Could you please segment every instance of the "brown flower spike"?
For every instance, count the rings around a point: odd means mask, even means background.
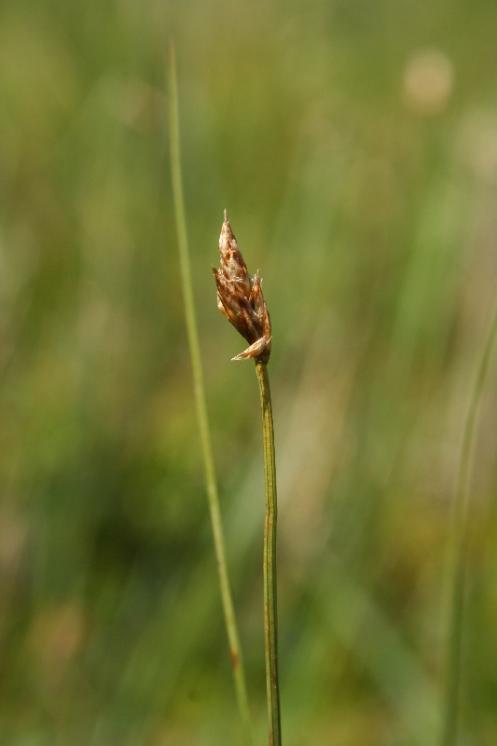
[[[262,291],[260,278],[258,272],[251,276],[248,272],[247,267],[238,246],[225,210],[219,242],[220,260],[220,269],[213,268],[217,289],[217,300],[218,308],[249,344],[248,348],[233,358],[233,360],[253,359],[259,362],[268,362],[271,348],[271,325],[269,315]]]

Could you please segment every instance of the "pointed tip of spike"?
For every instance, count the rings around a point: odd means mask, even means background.
[[[229,221],[226,208],[224,211],[224,218],[223,223],[221,229],[219,249],[222,250],[222,246],[227,245],[230,241],[234,240],[234,238],[230,222]]]

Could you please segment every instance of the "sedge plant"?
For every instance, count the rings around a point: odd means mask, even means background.
[[[169,125],[171,176],[178,247],[183,301],[193,378],[196,412],[201,446],[212,535],[216,559],[219,585],[233,674],[237,703],[243,727],[244,742],[249,746],[253,743],[252,728],[242,654],[228,568],[217,481],[206,402],[203,371],[196,317],[191,267],[187,234],[181,165],[177,75],[174,49],[171,45],[169,73]]]
[[[261,401],[266,503],[264,530],[263,571],[264,640],[266,675],[266,687],[270,746],[281,746],[281,729],[278,660],[277,579],[276,563],[277,503],[275,456],[272,404],[267,365],[270,357],[272,335],[270,318],[263,294],[259,274],[250,275],[238,245],[225,210],[219,243],[220,267],[213,270],[217,289],[218,308],[250,345],[232,360],[254,360]]]

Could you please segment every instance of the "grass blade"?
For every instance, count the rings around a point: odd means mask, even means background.
[[[188,245],[181,167],[179,120],[176,64],[174,48],[170,49],[169,85],[169,127],[171,174],[183,298],[189,348],[192,368],[196,411],[201,444],[210,517],[224,617],[229,647],[238,706],[247,744],[252,743],[252,728],[242,656],[228,570],[217,483],[208,418],[199,341],[195,311],[191,268]]]
[[[487,373],[497,333],[497,308],[496,308],[482,353],[475,379],[464,427],[455,498],[453,508],[451,532],[449,589],[451,594],[448,629],[448,641],[444,716],[441,746],[456,746],[458,737],[459,696],[461,684],[461,666],[468,545],[469,530],[470,483],[473,461],[477,419]]]

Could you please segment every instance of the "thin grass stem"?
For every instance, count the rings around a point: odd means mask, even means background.
[[[181,165],[178,94],[175,52],[171,45],[170,54],[169,79],[169,127],[171,174],[182,289],[188,340],[192,368],[196,411],[204,468],[209,510],[225,624],[228,641],[237,701],[246,743],[252,744],[252,727],[243,662],[229,576],[216,476],[208,417],[194,299],[192,277],[187,234]]]
[[[266,503],[263,562],[264,578],[264,629],[267,701],[269,726],[269,746],[281,746],[281,729],[278,661],[277,579],[276,554],[277,524],[277,501],[274,433],[271,396],[267,366],[265,362],[256,362],[256,372],[259,385],[262,416]]]
[[[448,642],[445,689],[445,700],[441,746],[456,746],[458,740],[462,650],[469,536],[469,517],[471,478],[473,463],[477,420],[486,378],[497,334],[497,307],[496,307],[477,370],[464,427],[456,489],[453,507],[450,543],[449,588],[451,593],[448,628]]]

